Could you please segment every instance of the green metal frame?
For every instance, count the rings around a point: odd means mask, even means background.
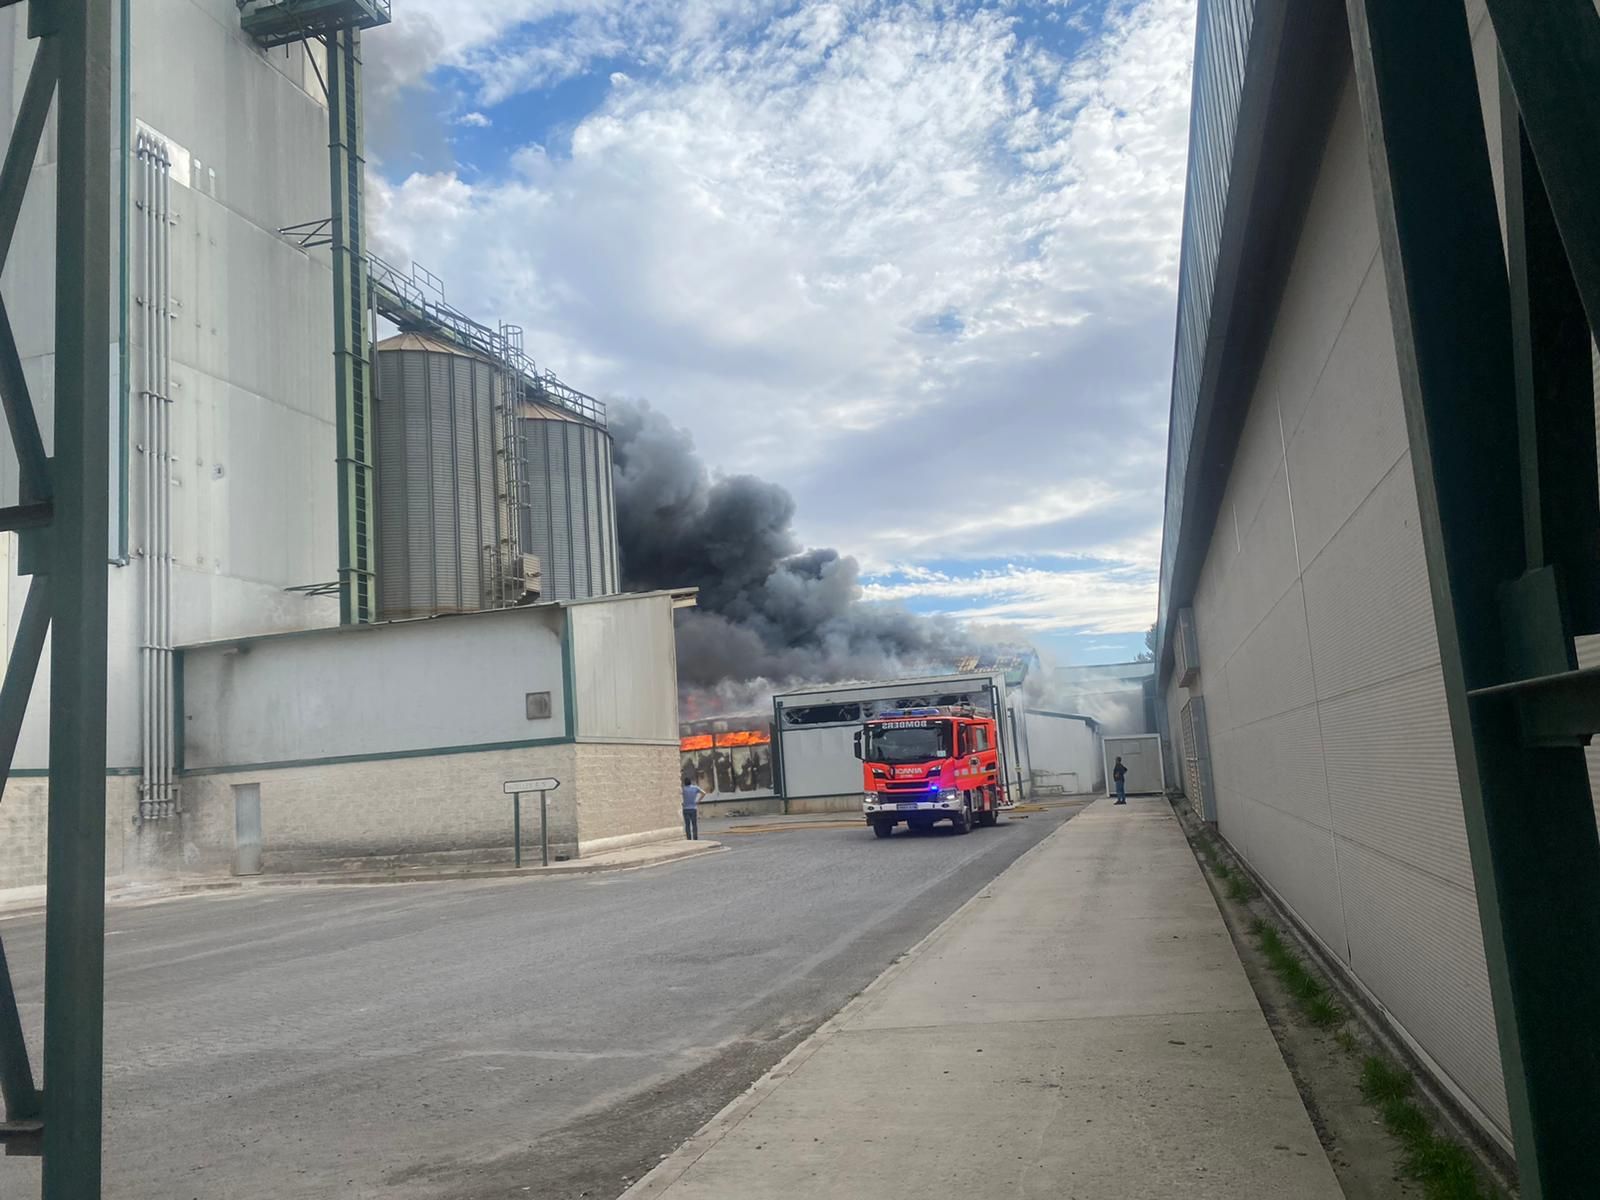
[[[369,284],[364,249],[363,200],[364,158],[360,32],[344,30],[327,35],[327,90],[330,136],[331,236],[335,338],[339,536],[339,570],[341,621],[346,624],[370,623],[376,619],[375,509],[372,432],[372,373],[367,326]]]
[[[1509,241],[1502,240],[1469,29],[1461,5],[1347,0],[1356,73],[1371,159],[1381,242],[1464,813],[1523,1198],[1600,1196],[1600,1159],[1592,1145],[1600,1123],[1600,840],[1581,747],[1600,726],[1600,672],[1574,671],[1572,614],[1590,607],[1583,581],[1593,570],[1596,480],[1593,384],[1584,411],[1573,374],[1575,296],[1600,296],[1600,260],[1575,252],[1596,229],[1594,139],[1582,147],[1584,166],[1540,148],[1600,127],[1592,81],[1600,75],[1600,20],[1588,0],[1533,6],[1489,0],[1539,165],[1511,121],[1507,183]]]
[[[4,956],[0,950],[0,1090],[7,1108],[0,1132],[8,1153],[43,1153],[42,1194],[47,1200],[93,1200],[101,1194],[103,1023],[107,593],[106,547],[109,516],[112,255],[110,178],[114,23],[109,0],[30,0],[27,32],[39,45],[0,173],[0,264],[9,250],[52,100],[57,111],[54,458],[48,460],[10,326],[0,306],[0,393],[20,469],[19,504],[0,510],[0,528],[25,530],[21,567],[34,576],[0,694],[0,790],[4,787],[47,631],[52,628],[45,978],[44,1093],[37,1090]]]

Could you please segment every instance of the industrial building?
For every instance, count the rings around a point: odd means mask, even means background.
[[[1024,735],[1030,754],[1032,789],[1035,795],[1057,794],[1076,795],[1100,790],[1104,786],[1105,778],[1102,754],[1103,729],[1094,718],[1078,714],[1030,708],[1023,712]]]
[[[1051,708],[1093,716],[1106,736],[1156,732],[1156,665],[1148,661],[1121,663],[1057,666],[1040,673],[1031,690]]]
[[[1503,323],[1509,260],[1514,308],[1576,297],[1559,250],[1534,274],[1527,242],[1539,233],[1537,173],[1517,135],[1526,71],[1514,95],[1486,4],[1418,6],[1202,0],[1198,27],[1173,384],[1160,597],[1160,721],[1179,752],[1184,791],[1325,956],[1490,1142],[1528,1156],[1537,1120],[1559,1122],[1573,1088],[1593,1088],[1593,1059],[1578,1059],[1568,1083],[1556,1087],[1563,1047],[1531,1048],[1558,1011],[1533,1021],[1519,1004],[1582,1005],[1550,971],[1575,980],[1588,968],[1544,958],[1545,975],[1516,976],[1536,959],[1503,956],[1518,927],[1507,906],[1527,902],[1526,921],[1565,922],[1571,911],[1533,902],[1542,887],[1589,887],[1584,867],[1543,883],[1489,866],[1512,833],[1484,815],[1486,710],[1467,720],[1468,687],[1520,679],[1515,669],[1461,684],[1462,643],[1491,646],[1463,597],[1487,597],[1493,624],[1512,611],[1511,583],[1471,593],[1453,582],[1460,553],[1478,553],[1532,509],[1497,490],[1519,486],[1512,406],[1564,372],[1575,425],[1562,447],[1577,474],[1543,476],[1543,487],[1578,480],[1563,502],[1592,560],[1595,503],[1593,395],[1600,382],[1582,312],[1521,361],[1531,371],[1512,386],[1512,322]],[[1561,733],[1540,735],[1539,751],[1509,750],[1533,735],[1525,724],[1494,753],[1534,754],[1500,784],[1523,824],[1567,819],[1555,796],[1580,739],[1566,716]],[[1582,624],[1584,564],[1562,560],[1573,623],[1537,672],[1555,678],[1575,666],[1570,635],[1596,632]],[[1600,47],[1600,20],[1582,4],[1561,17]],[[1509,457],[1467,470],[1460,440],[1490,429],[1471,453]],[[1554,844],[1594,848],[1582,819]],[[1550,847],[1518,861],[1544,875]],[[1545,511],[1548,553],[1563,515]],[[1532,1116],[1527,1097],[1544,1084],[1546,1108]],[[1583,1033],[1568,1026],[1561,1036],[1574,1054]],[[1437,395],[1423,438],[1418,413]],[[1520,559],[1521,531],[1504,541]]]
[[[998,718],[1002,775],[1014,801],[1031,794],[1027,738],[1022,717],[1025,706],[1021,689],[1009,686],[1004,668],[984,673],[944,675],[807,688],[776,695],[773,701],[774,754],[777,789],[786,812],[860,811],[862,789],[861,765],[853,750],[854,736],[865,720],[881,711],[928,706],[963,705]]]
[[[782,804],[777,794],[774,777],[772,723],[770,714],[747,714],[680,721],[680,776],[697,784],[707,793],[700,802],[704,815],[747,815],[782,812]]]
[[[120,128],[112,170],[120,269],[114,284],[112,518],[106,540],[109,604],[107,873],[208,869],[233,863],[231,800],[218,781],[259,770],[268,867],[277,828],[281,862],[310,856],[325,833],[330,854],[398,854],[409,830],[417,850],[466,850],[485,841],[443,810],[479,804],[494,769],[456,757],[429,776],[424,762],[439,749],[544,743],[538,771],[570,765],[570,850],[673,827],[677,735],[670,611],[693,593],[587,605],[621,591],[605,407],[534,364],[516,326],[483,323],[445,301],[442,283],[419,265],[392,266],[368,251],[362,197],[361,36],[384,37],[388,0],[155,0],[121,5]],[[22,369],[48,430],[55,328],[51,304],[14,302],[47,289],[54,267],[54,115],[50,117],[2,280]],[[0,888],[42,880],[49,670],[39,669],[0,808]],[[0,107],[8,127],[34,111],[40,78],[24,5],[0,12]],[[657,806],[616,822],[603,817],[602,743],[640,762],[638,779],[664,792]],[[33,568],[27,535],[0,535],[0,620],[12,644],[23,628]],[[294,793],[333,814],[341,796],[367,796],[336,830],[274,807]],[[403,762],[412,803],[440,811],[402,816],[379,768],[351,774],[353,762]],[[623,677],[636,682],[639,708],[609,721],[604,696]],[[26,500],[15,453],[0,453],[0,500]],[[407,661],[436,643],[452,653],[424,680]],[[506,651],[492,703],[467,665],[486,666]],[[524,695],[551,695],[556,717],[523,716]],[[526,774],[533,758],[503,750],[499,769]],[[569,648],[566,676],[551,666],[556,643]],[[422,727],[435,715],[448,741]]]

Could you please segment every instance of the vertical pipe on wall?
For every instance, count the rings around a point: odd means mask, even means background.
[[[141,628],[140,651],[141,700],[140,711],[141,769],[139,816],[141,821],[151,814],[154,797],[154,714],[155,710],[154,665],[154,586],[152,522],[155,492],[154,447],[154,310],[154,256],[153,148],[146,136],[140,135],[137,149],[139,182],[140,276],[141,381],[139,406],[142,497],[138,551],[141,558]]]
[[[158,511],[160,516],[158,575],[160,595],[157,660],[160,689],[158,712],[161,733],[159,786],[162,817],[173,815],[175,797],[173,785],[173,744],[171,610],[173,558],[171,546],[171,506],[172,484],[171,417],[173,402],[171,391],[171,212],[170,157],[165,146],[161,146],[156,180],[159,194],[158,213],[159,252],[157,266],[160,285],[160,306],[157,312],[159,356],[157,361],[160,385],[158,409],[160,464]]]
[[[141,659],[141,774],[139,820],[166,818],[175,812],[173,690],[171,638],[171,553],[170,286],[170,156],[163,142],[142,134],[138,140],[141,246],[141,324],[143,357],[141,375],[140,404],[143,507],[140,516],[140,553],[143,560]]]

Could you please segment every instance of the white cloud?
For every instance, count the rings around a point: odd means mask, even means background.
[[[1048,570],[1035,567],[1011,566],[1003,570],[990,570],[964,575],[927,571],[910,571],[894,582],[870,582],[863,587],[863,598],[870,601],[938,601],[941,609],[960,619],[989,624],[1004,624],[1035,633],[1067,631],[1101,635],[1143,632],[1155,617],[1156,580],[1148,569],[1133,567]]]
[[[492,120],[480,111],[469,111],[457,117],[455,123],[463,126],[479,128],[488,128],[493,124]]]
[[[796,491],[803,533],[878,563],[947,555],[1086,554],[1110,545],[1133,570],[1153,567],[1157,546],[1193,21],[1188,0],[1113,1],[1100,29],[1069,59],[1019,31],[1009,7],[853,0],[795,5],[751,0],[592,0],[438,0],[431,15],[443,33],[427,62],[456,64],[487,116],[496,100],[594,69],[611,75],[606,101],[572,127],[568,152],[524,144],[506,169],[481,180],[443,171],[374,182],[372,198],[382,248],[438,271],[460,307],[525,325],[532,353],[586,391],[643,395],[689,428],[714,464],[773,477]],[[1064,613],[1105,611],[1107,599],[1081,582],[1040,593]],[[1142,597],[1151,589],[1111,572],[1102,586]],[[1035,604],[1016,592],[1004,604]]]

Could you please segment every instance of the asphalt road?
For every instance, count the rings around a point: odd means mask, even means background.
[[[108,913],[106,1197],[122,1200],[298,1200],[309,1197],[466,1199],[615,1197],[1020,854],[1077,811],[1066,807],[956,837],[944,830],[878,842],[865,827],[798,829],[727,838],[727,852],[643,871],[566,879],[252,890],[115,908]],[[35,916],[0,921],[36,1055],[39,1042],[43,925]],[[37,1162],[0,1157],[0,1197],[37,1196]]]

